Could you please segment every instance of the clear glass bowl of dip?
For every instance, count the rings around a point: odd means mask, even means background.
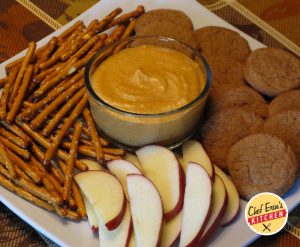
[[[148,144],[159,144],[171,148],[175,148],[194,134],[201,121],[211,81],[211,74],[209,66],[200,53],[185,43],[170,38],[160,37],[132,37],[118,41],[107,47],[98,51],[92,59],[88,63],[85,72],[85,81],[92,115],[99,130],[103,135],[115,144],[131,151]],[[136,113],[120,109],[109,104],[99,97],[94,90],[92,86],[93,76],[97,68],[109,57],[120,50],[147,44],[171,48],[181,52],[188,56],[198,64],[201,71],[204,85],[202,91],[190,102],[176,109],[165,112],[152,114],[144,113]]]

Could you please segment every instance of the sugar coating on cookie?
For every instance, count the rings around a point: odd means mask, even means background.
[[[244,69],[244,76],[247,82],[254,88],[258,91],[263,94],[271,97],[275,97],[281,93],[294,89],[298,88],[300,85],[300,60],[290,53],[282,49],[272,48],[261,48],[252,52],[248,57],[245,64]]]
[[[269,105],[269,115],[272,116],[276,114],[284,111],[291,110],[300,111],[300,90],[292,90],[281,94],[272,100],[270,104]]]
[[[297,179],[298,166],[296,160],[295,154],[291,146],[280,139],[274,136],[266,134],[254,134],[244,138],[232,146],[227,157],[227,164],[229,172],[240,194],[243,198],[248,199],[257,194],[263,192],[271,192],[280,195],[282,195],[287,192]]]
[[[225,92],[221,95],[213,102],[209,105],[209,109],[210,115],[218,111],[234,107],[242,109],[246,111],[254,112],[258,114],[263,117],[266,117],[268,113],[268,107],[267,103],[263,97],[258,93],[254,90],[247,86],[240,86],[242,87],[232,88]]]
[[[280,138],[284,141],[292,146],[296,153],[297,159],[300,164],[300,112],[296,111],[284,111],[286,112],[282,112],[270,117],[264,124],[263,130],[267,133],[274,135]]]
[[[137,32],[142,32],[145,27],[146,26],[154,21],[165,22],[171,22],[186,29],[193,30],[193,25],[191,19],[183,12],[178,10],[168,9],[154,9],[156,10],[151,10],[145,13],[138,18],[136,23],[135,30]]]
[[[248,44],[247,40],[242,37],[236,32],[232,30],[226,28],[213,26],[209,26],[207,27],[201,28],[194,31],[199,43],[201,51],[205,56],[210,57],[214,57],[219,56],[223,57],[227,59],[234,59],[238,61],[244,62],[250,52],[249,44]]]
[[[227,169],[226,162],[226,158],[230,148],[235,143],[241,139],[251,134],[261,131],[264,122],[261,116],[260,117],[257,113],[245,111],[237,108],[231,108],[216,113],[210,116],[204,123],[200,130],[201,140],[205,148],[213,162],[225,170]]]

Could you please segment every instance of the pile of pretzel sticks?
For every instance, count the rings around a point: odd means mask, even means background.
[[[78,220],[86,217],[86,210],[79,190],[72,178],[75,168],[82,171],[89,169],[78,157],[86,157],[94,159],[103,164],[108,160],[121,158],[124,154],[124,150],[110,147],[110,143],[98,133],[88,105],[88,98],[83,79],[85,65],[98,50],[132,34],[135,24],[135,19],[144,12],[143,6],[138,6],[134,11],[120,15],[123,9],[117,8],[110,13],[102,20],[93,20],[86,27],[81,20],[76,23],[57,37],[52,37],[47,44],[37,49],[34,42],[30,43],[25,56],[6,65],[7,77],[0,80],[0,86],[4,88],[0,100],[0,184],[9,190],[14,192],[29,201],[43,208],[54,212],[63,217]]]

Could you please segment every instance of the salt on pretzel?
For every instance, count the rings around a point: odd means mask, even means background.
[[[14,178],[16,177],[16,173],[15,166],[8,156],[7,151],[2,143],[0,141],[0,162],[4,164],[8,171],[11,177]]]
[[[22,148],[27,148],[28,146],[28,142],[27,144],[24,140],[17,136],[13,133],[9,131],[8,131],[4,128],[0,127],[0,135],[7,139],[8,140]]]
[[[8,149],[16,153],[20,156],[25,160],[29,160],[31,156],[30,152],[26,149],[21,148],[9,140],[5,138],[2,136],[0,136],[0,142]]]

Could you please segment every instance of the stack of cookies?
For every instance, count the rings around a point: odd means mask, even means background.
[[[186,14],[178,10],[162,9],[147,12],[138,18],[135,29],[137,36],[163,36],[172,38],[182,41],[199,50],[209,63],[212,73],[212,83],[206,108],[206,119],[200,130],[201,141],[213,162],[229,173],[237,187],[241,196],[247,199],[260,192],[268,191],[283,195],[296,182],[300,161],[300,90],[296,90],[300,87],[300,60],[288,52],[281,49],[269,48],[258,49],[251,52],[248,42],[236,32],[222,27],[211,26],[193,30],[192,22]]]

